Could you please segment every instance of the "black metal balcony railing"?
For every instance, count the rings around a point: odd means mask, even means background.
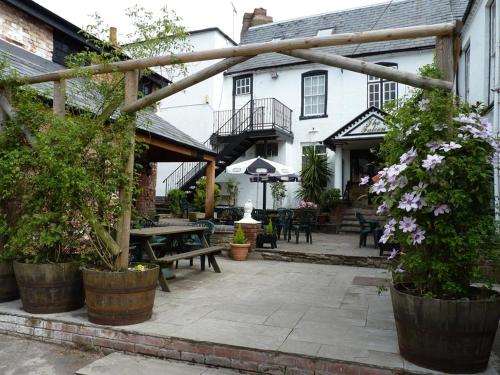
[[[214,113],[214,133],[220,136],[236,135],[244,131],[254,131],[279,128],[287,132],[291,132],[291,122],[292,110],[275,98],[252,99],[237,111],[228,110],[224,111],[218,111]]]
[[[214,134],[204,142],[204,146],[219,154],[220,157],[224,156],[224,147],[217,142],[217,136],[228,136],[237,135],[247,132],[272,129],[280,129],[291,134],[291,128],[292,110],[275,98],[266,98],[264,99],[255,99],[248,102],[236,112],[231,110],[227,111],[218,111],[214,113]],[[176,188],[190,188],[185,185],[198,175],[205,168],[206,162],[184,162],[165,179],[166,187],[166,192]]]

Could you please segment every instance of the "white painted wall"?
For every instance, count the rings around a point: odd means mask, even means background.
[[[292,119],[293,143],[284,145],[279,148],[279,155],[276,160],[300,171],[302,161],[302,146],[323,140],[368,108],[367,103],[367,76],[360,74],[317,64],[309,64],[283,68],[255,71],[253,76],[254,88],[254,98],[276,98],[293,110]],[[315,69],[328,70],[328,79],[327,118],[300,120],[301,104],[301,74]],[[393,62],[398,64],[398,69],[403,71],[416,72],[424,65],[432,62],[434,50],[426,50],[383,55],[366,58],[369,62]],[[238,204],[242,205],[248,198],[256,203],[256,184],[250,184],[246,176],[239,179],[246,184],[241,184]],[[225,76],[224,83],[222,109],[231,109],[233,76]],[[288,195],[284,202],[287,207],[294,207],[298,203],[295,194],[299,183],[288,183]],[[345,149],[344,160],[345,175],[343,187],[349,178],[349,152]],[[410,88],[402,84],[398,85],[399,99],[409,93]],[[334,170],[334,152],[329,150],[327,154],[330,166]],[[253,157],[255,152],[253,148],[237,162]],[[272,198],[268,190],[267,206],[272,208]],[[278,71],[278,79],[271,79],[271,71]],[[260,185],[260,193],[257,207],[261,207],[262,197],[262,189]],[[218,181],[224,181],[229,177],[223,174],[218,177]],[[332,177],[330,185],[334,186]]]
[[[484,104],[488,103],[489,71],[489,59],[488,55],[489,51],[489,8],[493,1],[491,0],[480,0],[475,3],[463,28],[462,35],[462,48],[464,52],[466,47],[470,45],[470,81],[469,102],[472,103],[480,102]],[[499,0],[496,0],[496,47],[495,80],[497,90],[500,86],[500,7]],[[497,91],[494,96],[493,106],[487,115],[493,123],[493,131],[500,137],[500,93]],[[464,54],[462,54],[459,67],[458,82],[458,93],[464,100],[465,90],[465,67]],[[500,160],[497,159],[495,173],[495,193],[498,205],[500,202]],[[500,210],[497,205],[497,217],[500,221]]]
[[[158,114],[173,125],[200,142],[206,141],[213,132],[213,112],[219,109],[222,94],[223,82],[223,74],[221,73],[161,101],[158,107]],[[193,51],[227,47],[233,44],[216,30],[193,33],[189,38]],[[156,195],[161,196],[165,195],[165,188],[164,179],[178,167],[181,163],[158,163],[158,171]],[[192,74],[220,60],[212,60],[210,61],[195,62],[187,64],[187,74]]]

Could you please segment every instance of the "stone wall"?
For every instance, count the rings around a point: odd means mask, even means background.
[[[24,49],[48,60],[52,60],[53,48],[53,30],[45,24],[22,12],[0,1],[0,39]]]
[[[136,199],[135,203],[135,207],[139,215],[148,217],[152,216],[156,213],[156,209],[155,205],[156,201],[156,189],[157,167],[157,163],[150,163],[150,168],[143,169],[143,173],[141,174],[139,182],[139,193]]]

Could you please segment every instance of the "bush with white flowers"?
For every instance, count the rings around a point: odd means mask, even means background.
[[[388,133],[379,151],[385,166],[372,180],[370,191],[379,197],[377,213],[388,216],[380,242],[399,245],[391,255],[390,259],[397,259],[396,281],[405,281],[415,294],[443,298],[461,298],[468,295],[471,282],[477,278],[480,260],[488,256],[486,252],[493,249],[490,241],[495,235],[493,188],[493,158],[500,153],[499,136],[492,133],[492,126],[486,117],[481,117],[479,109],[460,104],[451,94],[443,90],[416,90],[413,95],[394,107],[386,118]],[[436,70],[432,67],[422,69],[424,75],[437,76]],[[366,177],[362,182],[369,182]]]

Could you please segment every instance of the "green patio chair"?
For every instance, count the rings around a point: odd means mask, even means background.
[[[295,211],[296,223],[292,223],[290,228],[290,232],[293,231],[295,234],[296,240],[297,244],[299,240],[299,235],[302,230],[306,236],[306,242],[312,244],[312,228],[316,225],[317,209],[300,209]],[[290,235],[289,233],[288,241],[290,241]]]
[[[355,216],[358,220],[360,226],[360,230],[359,247],[365,246],[366,248],[366,243],[368,235],[373,234],[375,246],[377,246],[378,240],[379,231],[376,229],[379,229],[379,223],[376,221],[372,221],[366,220],[360,212],[356,212]]]

